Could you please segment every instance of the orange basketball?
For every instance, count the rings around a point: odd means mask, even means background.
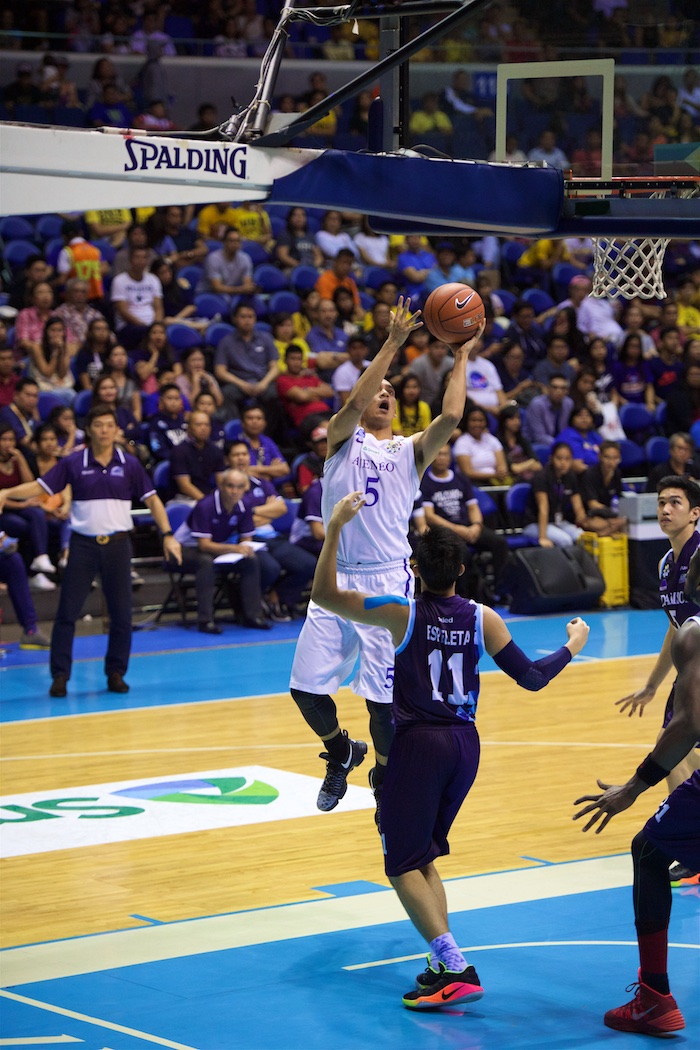
[[[484,304],[478,292],[469,286],[458,283],[450,283],[439,287],[430,294],[423,308],[423,318],[430,332],[437,338],[445,342],[460,344],[468,340],[484,317]]]

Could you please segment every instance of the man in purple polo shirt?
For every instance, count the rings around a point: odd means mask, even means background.
[[[243,505],[242,498],[248,484],[247,475],[241,471],[228,469],[223,472],[219,486],[195,505],[185,521],[177,529],[176,536],[183,548],[182,568],[186,571],[194,573],[200,632],[215,635],[222,634],[221,629],[214,620],[214,597],[217,567],[213,562],[216,557],[224,555],[239,555],[239,559],[228,564],[218,564],[219,571],[231,571],[237,574],[243,626],[258,629],[270,629],[270,625],[264,616],[262,606],[262,593],[275,581],[265,576],[265,572],[252,546],[241,541],[241,536],[252,534],[254,528],[252,511]]]
[[[71,533],[69,556],[51,641],[50,669],[53,681],[48,694],[53,697],[65,697],[72,666],[72,648],[76,621],[95,578],[99,573],[110,619],[109,637],[105,663],[108,691],[125,694],[130,689],[123,677],[127,670],[131,641],[131,559],[132,501],[141,501],[147,506],[162,534],[165,555],[181,562],[180,544],[174,539],[163,504],[138,459],[125,453],[115,445],[118,429],[115,410],[110,406],[96,405],[89,411],[87,422],[88,447],[61,460],[40,479],[0,491],[0,513],[7,497],[19,500],[62,492],[67,485],[72,486]]]

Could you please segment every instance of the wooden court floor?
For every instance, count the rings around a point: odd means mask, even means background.
[[[2,948],[141,926],[148,921],[166,922],[324,897],[317,888],[362,880],[386,885],[379,842],[370,809],[344,811],[342,802],[334,813],[8,858],[2,862]],[[627,852],[633,836],[665,794],[663,784],[649,790],[631,810],[617,817],[601,836],[585,835],[571,819],[573,798],[593,790],[597,776],[610,783],[623,782],[649,750],[657,734],[669,683],[665,683],[643,718],[620,716],[613,701],[643,684],[654,657],[623,658],[571,664],[544,692],[523,692],[500,672],[484,673],[477,721],[483,746],[480,774],[451,834],[452,854],[438,865],[444,878],[521,868],[531,863],[576,860]],[[260,765],[321,778],[324,770],[316,744],[288,694],[93,714],[7,724],[2,727],[2,791],[3,795],[245,766]],[[344,688],[338,696],[342,723],[353,736],[367,737],[365,704]],[[351,782],[367,788],[368,761],[351,775]]]

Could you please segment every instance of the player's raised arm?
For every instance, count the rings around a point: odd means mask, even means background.
[[[328,426],[328,447],[327,458],[331,457],[346,440],[352,435],[363,413],[379,389],[395,353],[403,344],[411,332],[423,324],[419,319],[420,311],[411,314],[410,306],[411,300],[400,297],[393,312],[387,339],[366,370],[360,375],[346,403],[331,419]]]
[[[566,625],[567,637],[566,643],[553,653],[535,661],[531,660],[514,642],[506,625],[499,615],[489,608],[484,606],[483,617],[484,641],[487,652],[492,656],[499,667],[523,688],[532,691],[538,691],[543,688],[557,675],[584,646],[588,638],[589,628],[586,622],[577,616]]]
[[[399,644],[405,635],[409,617],[409,605],[405,598],[391,595],[372,597],[357,591],[342,590],[337,586],[336,563],[341,528],[360,512],[366,501],[360,491],[351,493],[336,504],[326,530],[326,535],[314,576],[311,598],[320,606],[342,617],[358,622],[390,629],[395,647]]]
[[[483,333],[486,321],[482,321],[473,336],[463,344],[453,348],[455,363],[444,394],[441,412],[428,426],[425,430],[411,439],[414,444],[416,467],[420,477],[433,461],[439,450],[449,439],[462,418],[465,406],[467,390],[466,366],[470,350]]]

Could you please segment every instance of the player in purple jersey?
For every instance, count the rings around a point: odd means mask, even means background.
[[[667,970],[668,929],[672,900],[672,893],[667,874],[669,863],[674,857],[693,871],[700,869],[700,772],[696,771],[672,792],[633,840],[634,886],[633,898],[640,962],[635,998],[628,1003],[607,1012],[603,1020],[608,1027],[623,1031],[662,1036],[685,1028],[684,1019],[670,991]],[[625,785],[612,787],[597,780],[603,794],[580,797],[574,804],[591,803],[575,814],[574,819],[594,813],[582,830],[587,831],[598,822],[596,833],[600,833],[614,815],[630,807],[642,792],[664,779],[680,762],[700,736],[700,615],[691,615],[673,635],[669,653],[677,672],[672,718],[650,753]],[[700,602],[700,550],[696,550],[690,559],[684,586],[684,598],[698,606]]]
[[[464,569],[462,540],[446,527],[434,526],[418,538],[415,554],[424,592],[416,600],[394,595],[374,595],[338,588],[336,565],[341,529],[364,507],[366,497],[359,491],[340,499],[332,513],[315,575],[312,597],[320,606],[347,620],[389,629],[395,650],[393,713],[396,732],[389,752],[379,822],[385,856],[385,871],[414,926],[430,945],[429,966],[417,979],[418,988],[404,995],[403,1004],[410,1009],[431,1008],[479,999],[484,994],[474,967],[468,965],[449,928],[445,891],[433,861],[449,852],[448,832],[476,776],[479,759],[479,739],[474,722],[479,692],[478,660],[485,649],[522,688],[539,691],[585,646],[589,627],[578,617],[567,625],[568,642],[553,654],[533,662],[515,645],[503,620],[490,608],[455,595],[455,582]]]
[[[669,624],[661,650],[644,687],[616,702],[622,713],[628,709],[630,717],[638,710],[641,717],[647,704],[652,700],[659,686],[672,669],[671,646],[676,630],[690,617],[700,613],[698,601],[683,592],[691,556],[700,546],[700,532],[696,531],[700,515],[700,485],[685,476],[669,475],[659,481],[657,489],[658,496],[657,515],[661,529],[671,541],[671,549],[661,561],[659,568],[659,587],[661,604],[669,619]],[[679,762],[677,769],[672,769],[668,778],[669,792],[685,781],[698,766],[697,755],[691,747],[690,753]],[[673,710],[675,686],[668,697],[663,726],[669,723]]]

